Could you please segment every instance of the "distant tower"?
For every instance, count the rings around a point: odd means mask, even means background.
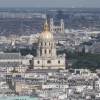
[[[54,22],[52,17],[50,20],[50,32],[54,32]]]
[[[60,22],[61,26],[61,32],[64,32],[65,28],[64,27],[64,22],[62,18],[61,20],[61,24]]]
[[[60,10],[59,9],[58,14],[57,16],[58,20],[63,19],[63,12],[64,11]]]
[[[16,93],[17,91],[17,93],[22,91],[22,83],[20,82],[14,82],[14,89]]]

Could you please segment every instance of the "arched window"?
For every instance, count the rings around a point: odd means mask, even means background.
[[[41,61],[37,61],[38,65],[40,62]]]
[[[45,55],[47,53],[46,49],[45,51]]]
[[[30,65],[32,62],[32,60],[29,60]]]
[[[58,64],[60,64],[60,60],[59,59]]]
[[[52,62],[50,61],[49,59],[47,62],[48,64]]]

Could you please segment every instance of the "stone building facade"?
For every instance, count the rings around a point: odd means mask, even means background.
[[[47,22],[44,24],[44,30],[40,35],[38,40],[37,49],[37,57],[33,57],[32,63],[33,67],[33,69],[58,69],[60,68],[65,69],[65,57],[64,53],[63,55],[57,55],[56,52],[56,46],[54,41],[54,37],[53,37],[52,33],[49,32],[49,30]]]

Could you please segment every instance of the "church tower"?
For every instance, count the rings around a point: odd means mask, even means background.
[[[55,26],[54,23],[54,21],[52,17],[50,20],[50,32],[53,33],[61,32],[62,34],[65,30],[64,21],[62,18],[60,21],[60,25],[59,26]]]
[[[62,18],[60,23],[61,25],[61,32],[64,32],[65,28],[64,27],[64,22]]]
[[[50,32],[54,32],[54,22],[52,17],[50,20]]]

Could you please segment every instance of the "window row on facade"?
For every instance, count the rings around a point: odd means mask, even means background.
[[[43,43],[46,47],[46,45],[50,45],[49,46],[54,44],[49,42],[49,43],[44,42],[46,43],[41,42],[41,46],[43,46]]]
[[[44,50],[44,53],[47,54],[47,50]],[[42,54],[42,50],[40,50],[40,54]],[[51,50],[49,50],[49,54],[51,54]]]
[[[50,64],[51,62],[51,60],[47,60],[47,63]],[[40,61],[37,61],[37,64],[40,64]],[[60,64],[60,60],[59,59],[58,64]]]

